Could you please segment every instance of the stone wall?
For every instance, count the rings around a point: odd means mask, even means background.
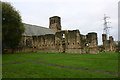
[[[92,53],[96,54],[100,52],[98,52],[98,46],[97,48],[98,44],[97,37],[97,33],[89,33],[86,35],[84,35],[80,34],[79,30],[66,30],[57,32],[56,33],[55,35],[51,34],[36,36],[27,36],[22,38],[21,45],[23,48],[24,49],[20,51],[31,52],[29,51],[34,52],[49,53],[82,53],[80,54]]]
[[[82,49],[81,53],[92,53],[96,54],[99,53],[98,46],[98,42],[97,33],[91,32],[93,33],[89,33],[86,35],[82,35],[81,33],[81,51]]]
[[[107,40],[107,35],[106,34],[102,34],[103,47],[103,51],[106,52],[115,52],[116,50],[116,49],[113,37],[111,36],[109,36],[109,40]]]
[[[87,38],[87,42],[89,50],[89,53],[94,53],[95,54],[99,53],[98,48],[98,42],[97,33],[88,33]]]
[[[115,52],[116,50],[116,48],[114,44],[114,40],[112,36],[109,37],[109,40],[107,40],[107,35],[105,34],[102,35],[103,45],[102,47],[98,47],[98,42],[97,33],[89,33],[86,35],[84,35],[80,34],[79,30],[66,30],[57,32],[56,33],[55,35],[51,34],[36,36],[23,36],[21,41],[20,46],[21,47],[18,51],[18,52],[22,51],[20,52],[33,52],[50,53],[74,53],[89,54],[89,53],[94,54],[98,54],[100,49],[101,52],[101,48],[104,52]]]

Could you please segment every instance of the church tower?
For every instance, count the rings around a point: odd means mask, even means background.
[[[49,28],[55,31],[56,32],[62,31],[61,30],[61,18],[57,16],[52,16],[54,17],[50,17],[49,20],[50,24],[49,22]]]

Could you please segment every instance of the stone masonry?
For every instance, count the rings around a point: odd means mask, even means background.
[[[113,37],[111,36],[109,36],[109,40],[107,40],[107,35],[106,34],[102,34],[103,47],[103,51],[106,52],[115,52],[116,50],[116,49]]]

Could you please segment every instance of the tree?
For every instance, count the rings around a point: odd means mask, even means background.
[[[17,12],[13,6],[12,7],[10,3],[6,2],[1,2],[2,4],[2,41],[3,45],[2,46],[3,50],[7,47],[8,47],[14,51],[14,48],[15,50],[18,46],[20,42],[22,35],[22,34],[24,31],[24,29],[21,17],[18,11]]]

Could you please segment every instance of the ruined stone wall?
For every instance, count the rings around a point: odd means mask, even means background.
[[[66,39],[64,37],[66,37],[66,32],[65,31],[61,31],[61,32],[56,32],[56,34],[55,34],[55,44],[56,44],[55,47],[59,51],[59,53],[62,53],[65,52],[66,47],[68,47],[66,45],[67,42],[66,42]],[[65,36],[63,37],[63,36]]]
[[[109,47],[108,43],[109,45],[109,43],[107,39],[107,35],[106,34],[102,34],[103,47],[103,49],[105,52],[108,51]]]
[[[66,53],[81,53],[81,47],[80,34],[79,30],[74,30],[72,31],[68,31],[67,35],[66,39],[67,37],[67,44],[66,42],[67,46]]]
[[[97,47],[98,46],[97,33],[88,33],[87,38],[87,40],[89,47]]]
[[[30,36],[22,36],[21,41],[19,46],[19,50],[18,48],[15,52],[33,52],[34,51],[33,46],[33,38]]]
[[[80,34],[81,38],[80,36],[81,44],[81,52],[82,54],[87,53],[88,53],[87,40],[87,39],[86,35],[84,35]]]
[[[97,33],[88,33],[87,38],[87,42],[89,50],[89,53],[94,53],[95,54],[99,53],[98,48],[98,42]]]
[[[116,50],[115,44],[114,40],[112,36],[109,37],[110,45],[110,52],[115,52]]]
[[[36,49],[37,51],[35,52],[40,52],[45,53],[43,52],[48,53],[52,53],[56,52],[55,49],[56,51],[55,46],[55,35],[51,34],[46,34],[48,35],[44,35],[38,36],[38,44],[37,42],[38,46]]]
[[[79,30],[68,30],[57,32],[56,33],[55,35],[51,34],[36,36],[27,36],[22,38],[22,46],[24,46],[22,51],[29,52],[31,51],[32,52],[50,53],[83,53],[81,54],[86,53],[98,53],[97,47],[98,43],[97,38],[97,33],[89,33],[86,35],[81,35],[79,31]]]
[[[102,34],[103,47],[103,51],[106,52],[115,52],[116,50],[116,49],[113,37],[111,36],[110,36],[108,41],[107,39],[107,35],[106,34]]]
[[[98,48],[98,44],[97,33],[91,32],[93,33],[89,33],[86,35],[82,35],[81,33],[81,45],[82,49],[81,47],[82,53],[87,53],[87,54],[91,53],[95,54],[99,53]]]

